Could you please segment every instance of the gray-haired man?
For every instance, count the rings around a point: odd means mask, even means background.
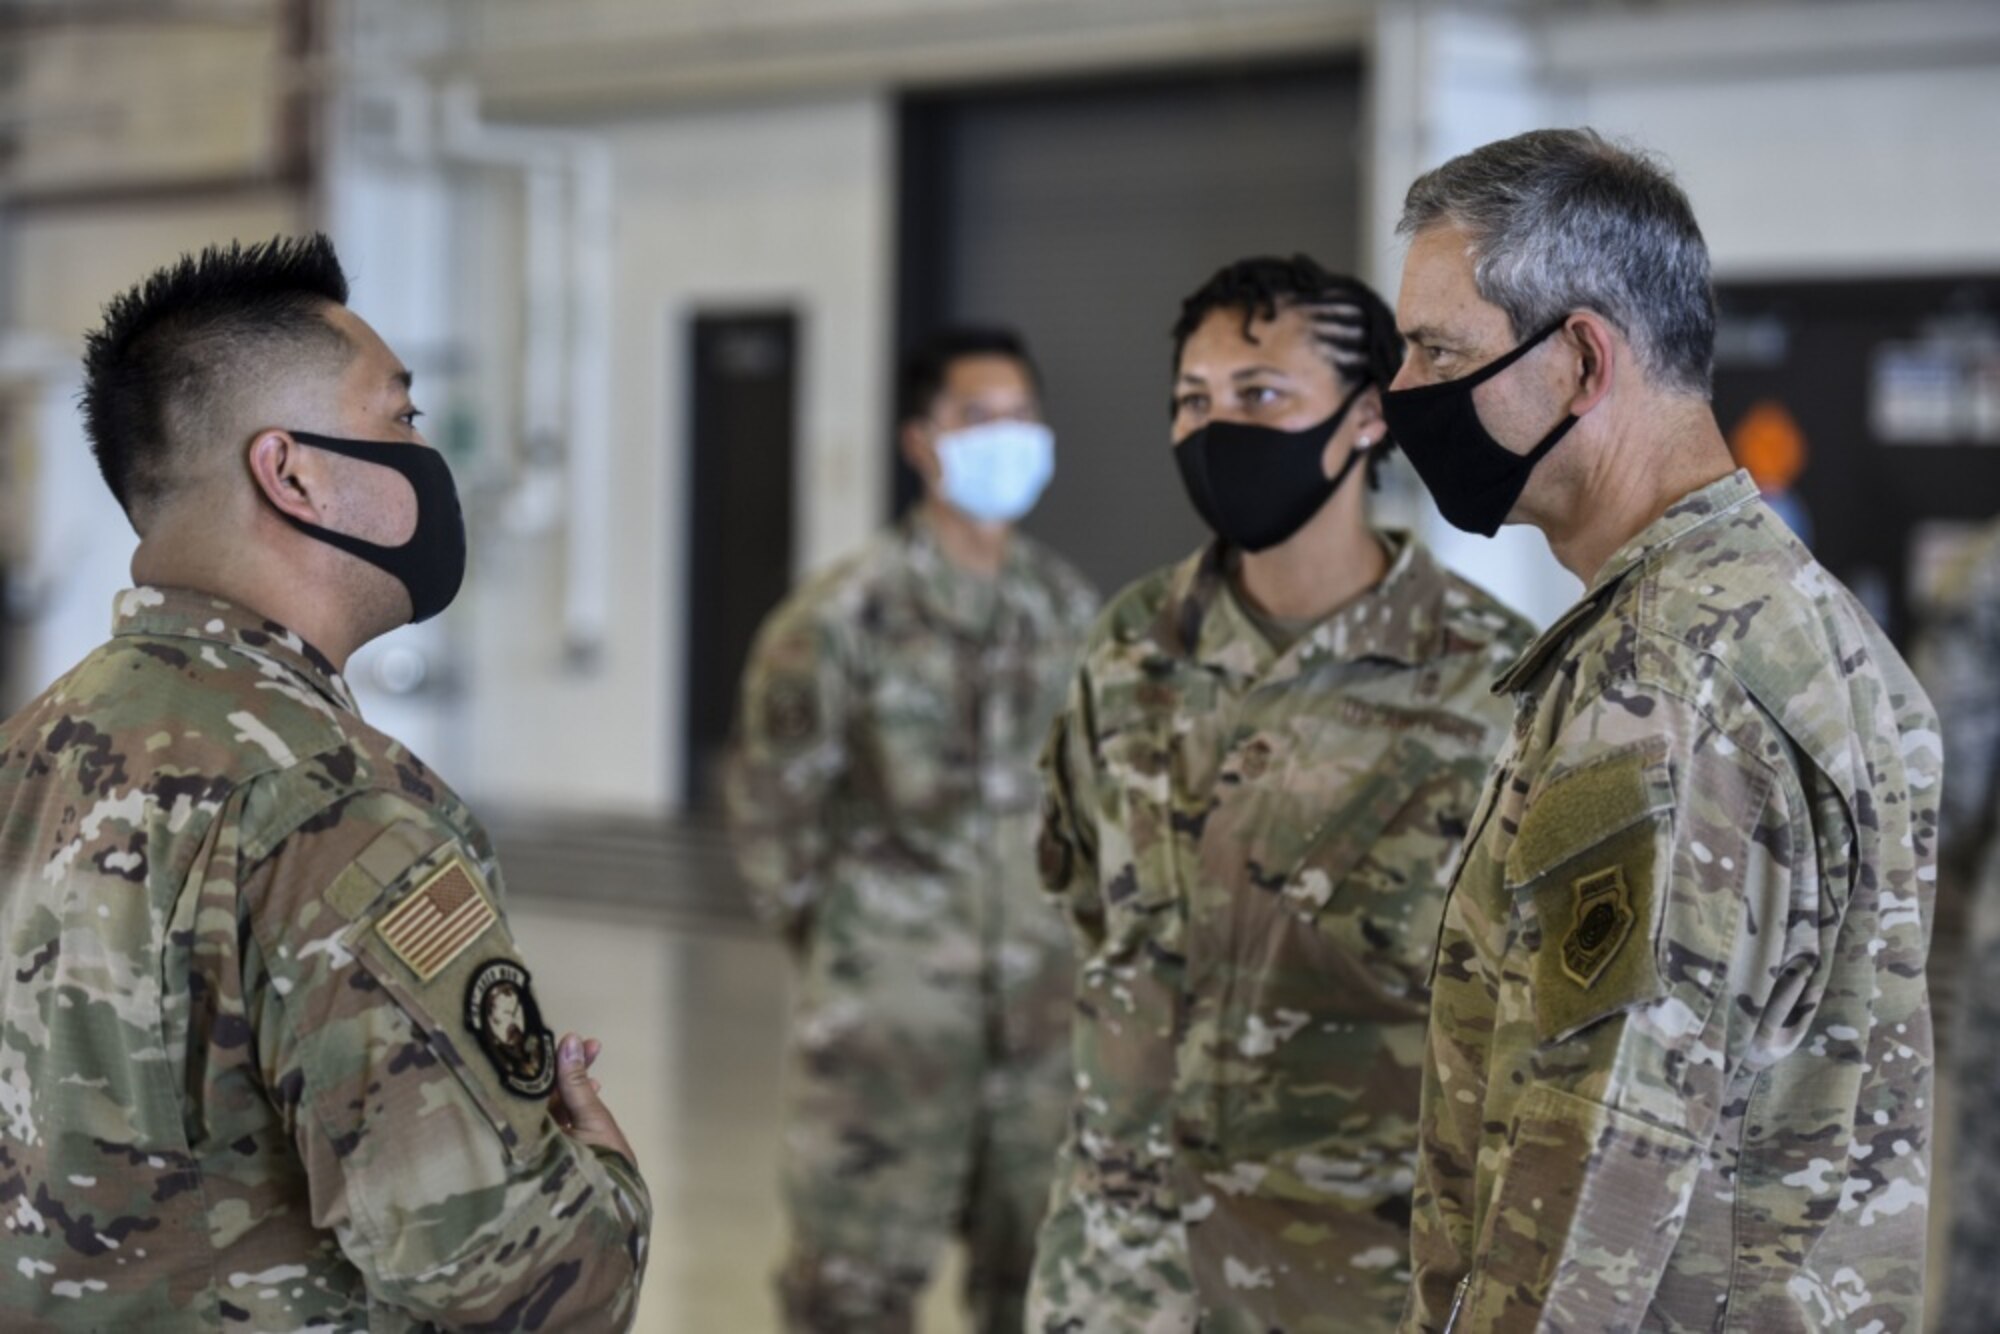
[[[1930,704],[1875,625],[1735,472],[1707,401],[1714,323],[1706,248],[1685,197],[1660,167],[1587,131],[1540,131],[1484,147],[1423,177],[1410,190],[1400,230],[1412,237],[1398,309],[1410,355],[1384,403],[1387,422],[1452,523],[1489,534],[1506,521],[1534,523],[1589,591],[1501,680],[1517,704],[1515,731],[1489,779],[1443,919],[1430,1020],[1406,1330],[1914,1330],[1920,1327],[1932,1074],[1925,964],[1934,872],[1940,747]]]

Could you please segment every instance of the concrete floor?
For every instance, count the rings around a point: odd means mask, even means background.
[[[607,1101],[636,1149],[656,1207],[653,1247],[636,1330],[641,1334],[764,1334],[777,1328],[768,1280],[781,1254],[784,1230],[777,1195],[781,1058],[788,983],[782,951],[750,926],[701,921],[632,904],[579,903],[516,895],[508,913],[551,1026],[576,1029],[605,1042],[599,1069]],[[955,1262],[934,1284],[922,1323],[923,1334],[961,1334],[966,1327],[956,1308]]]

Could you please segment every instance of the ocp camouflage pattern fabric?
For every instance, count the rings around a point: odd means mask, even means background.
[[[1926,695],[1865,611],[1798,543],[1740,472],[1686,496],[1609,560],[1584,598],[1501,681],[1518,708],[1512,739],[1491,775],[1445,915],[1434,982],[1413,1235],[1416,1279],[1404,1327],[1411,1331],[1917,1331],[1922,1324],[1933,1073],[1925,963],[1933,899],[1941,767],[1938,727]]]
[[[465,1020],[469,981],[496,960],[526,976],[506,927],[498,869],[487,835],[447,787],[395,741],[365,725],[331,663],[285,628],[202,594],[140,587],[118,598],[115,637],[0,729],[0,1178],[0,1327],[10,1331],[416,1330],[442,1326],[534,1331],[623,1329],[631,1321],[644,1262],[651,1207],[638,1172],[618,1155],[584,1148],[557,1128],[546,1105],[546,1031],[520,1028],[482,1044]],[[394,943],[375,928],[390,912],[448,882],[432,933]],[[523,1058],[509,1084],[497,1059],[516,1045]]]

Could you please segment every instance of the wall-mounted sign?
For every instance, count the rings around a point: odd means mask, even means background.
[[[1871,426],[1877,439],[1887,444],[2000,444],[2000,327],[1984,317],[1972,316],[1941,321],[1921,339],[1878,344],[1872,358]]]

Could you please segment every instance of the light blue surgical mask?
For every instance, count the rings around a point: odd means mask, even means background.
[[[953,431],[939,437],[937,448],[942,472],[940,490],[943,499],[976,521],[998,524],[1013,523],[1027,514],[1036,504],[1055,473],[1053,432],[1040,422],[1001,420]]]

